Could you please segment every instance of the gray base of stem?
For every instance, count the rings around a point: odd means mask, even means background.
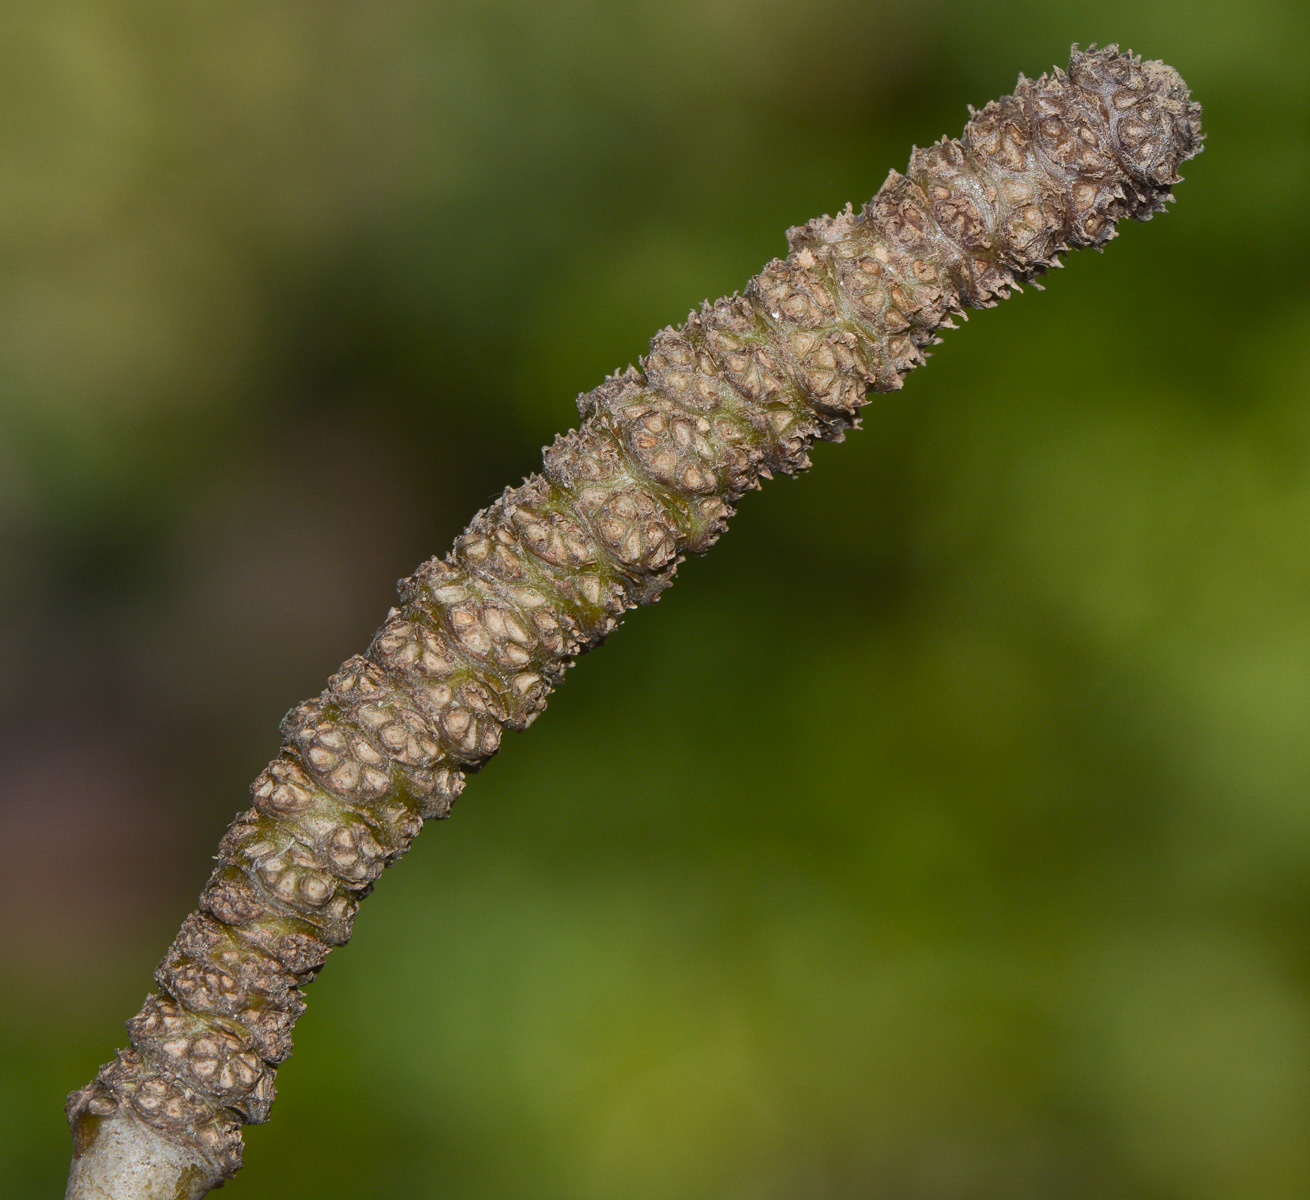
[[[221,1181],[208,1164],[201,1161],[187,1148],[169,1140],[134,1117],[121,1114],[101,1119],[93,1134],[85,1139],[71,1166],[65,1200],[198,1200]]]

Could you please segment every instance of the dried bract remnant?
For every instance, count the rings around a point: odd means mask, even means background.
[[[772,474],[804,470],[813,439],[841,440],[870,392],[895,390],[961,309],[991,305],[1074,247],[1105,245],[1120,218],[1147,219],[1169,201],[1180,164],[1200,150],[1200,111],[1175,70],[1110,48],[1074,54],[1068,69],[1031,81],[972,115],[962,137],[914,151],[905,175],[893,172],[869,204],[789,230],[790,255],[770,263],[739,295],[707,305],[653,339],[650,355],[578,400],[584,423],[546,449],[543,469],[478,515],[445,559],[430,561],[401,584],[401,599],[365,654],[348,661],[321,695],[288,714],[281,753],[252,785],[252,804],[224,837],[214,874],[155,976],[160,989],[129,1024],[131,1045],[68,1102],[81,1154],[92,1153],[99,1122],[140,1121],[190,1154],[208,1183],[233,1175],[241,1163],[240,1124],[267,1119],[276,1067],[290,1052],[290,1028],[304,1006],[299,990],[349,936],[357,906],[384,868],[404,854],[425,820],[447,816],[465,778],[497,751],[503,730],[527,727],[576,655],[609,635],[627,608],[657,599],[686,553],[702,553],[718,538],[740,497]]]

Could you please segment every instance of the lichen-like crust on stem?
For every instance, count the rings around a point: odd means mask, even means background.
[[[1147,219],[1169,201],[1180,163],[1200,150],[1200,111],[1174,69],[1110,49],[1074,53],[1068,71],[1020,82],[1015,93],[974,113],[961,138],[914,150],[906,175],[893,172],[869,205],[789,230],[789,257],[771,262],[740,294],[708,304],[654,337],[647,357],[578,399],[584,422],[545,450],[544,468],[477,515],[446,558],[430,560],[400,585],[400,600],[364,655],[347,660],[322,694],[286,716],[282,751],[253,783],[251,808],[237,817],[222,840],[217,868],[155,974],[159,990],[128,1023],[131,1045],[68,1101],[79,1155],[94,1155],[125,1122],[150,1128],[182,1152],[203,1191],[241,1166],[241,1124],[268,1119],[276,1067],[291,1053],[291,1027],[305,1006],[300,990],[348,937],[358,905],[386,866],[404,854],[426,820],[446,817],[465,779],[497,751],[503,731],[527,728],[576,656],[606,638],[628,608],[656,600],[685,554],[705,552],[721,533],[741,496],[772,474],[802,471],[813,439],[841,440],[870,392],[894,390],[964,307],[990,307],[1019,281],[1043,274],[1070,248],[1106,244],[1119,218]]]

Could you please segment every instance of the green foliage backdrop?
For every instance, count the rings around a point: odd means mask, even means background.
[[[578,668],[532,731],[515,737],[363,909],[355,938],[313,987],[270,1126],[253,1129],[232,1197],[428,1197],[439,1200],[1290,1200],[1310,1193],[1310,296],[1305,280],[1310,157],[1310,15],[1280,0],[1129,4],[682,0],[143,3],[23,0],[0,10],[0,1046],[0,1198],[58,1195],[68,1155],[61,1100],[104,1060],[205,876],[219,834],[276,744],[276,721],[372,634],[398,576],[435,551],[576,416],[571,401],[702,298],[731,291],[781,248],[785,226],[866,198],[907,155],[1080,43],[1116,41],[1177,66],[1203,103],[1210,140],[1169,214],[972,322],[805,477],[751,496],[724,542]]]

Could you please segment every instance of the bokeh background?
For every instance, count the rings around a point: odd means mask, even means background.
[[[783,247],[783,228],[873,194],[889,168],[1079,42],[1119,42],[1177,65],[1205,105],[1210,141],[1169,214],[972,322],[807,475],[751,495],[721,545],[579,667],[530,734],[515,737],[373,898],[313,989],[270,1125],[247,1131],[247,1167],[225,1196],[521,1200],[1279,1200],[1310,1195],[1310,14],[1291,0],[909,2],[858,0],[319,0],[13,0],[0,10],[0,1197],[60,1196],[69,1153],[62,1099],[112,1053],[251,778],[275,750],[278,718],[370,638],[401,575],[446,545],[475,509],[535,467],[542,443],[577,420],[572,401],[702,298],[732,291]]]

